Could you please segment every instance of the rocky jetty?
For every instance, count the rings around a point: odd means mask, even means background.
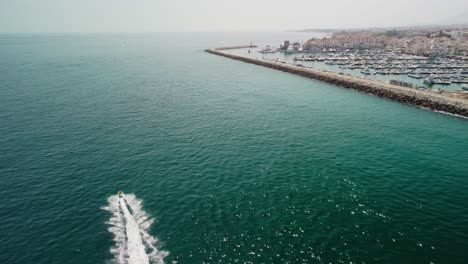
[[[468,118],[468,95],[463,93],[442,91],[434,91],[409,88],[395,85],[381,81],[340,74],[333,72],[304,67],[300,65],[295,65],[284,62],[250,57],[232,54],[224,51],[225,50],[232,49],[228,47],[223,48],[207,49],[206,52],[249,63],[302,76],[308,78],[348,88],[403,103],[418,106],[436,111],[444,112]],[[240,46],[243,47],[251,47],[249,46]]]
[[[253,45],[240,45],[242,46],[238,46],[222,47],[221,47],[214,49],[220,51],[223,50],[230,50],[234,49],[251,48],[256,48],[259,46]]]

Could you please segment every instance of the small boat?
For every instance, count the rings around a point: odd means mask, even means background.
[[[123,197],[123,192],[122,191],[118,191],[118,195],[120,199],[121,198]]]
[[[426,78],[425,80],[424,78],[424,83],[431,85],[435,83],[434,82],[432,79]]]
[[[418,79],[422,79],[422,76],[417,74],[409,74],[408,76],[412,78]]]
[[[446,85],[450,85],[451,83],[452,82],[440,79],[434,79],[433,82],[435,84]]]
[[[268,44],[265,48],[257,52],[266,54],[269,53],[276,53],[277,51],[277,50],[273,48],[269,45]]]

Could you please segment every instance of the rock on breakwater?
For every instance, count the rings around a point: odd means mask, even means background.
[[[454,92],[441,92],[426,90],[422,90],[404,87],[391,84],[381,81],[339,74],[334,72],[314,69],[282,62],[231,54],[224,51],[232,48],[228,47],[222,47],[224,48],[207,49],[206,52],[249,63],[282,71],[344,87],[403,103],[418,106],[436,111],[439,111],[461,116],[468,118],[468,99],[467,95]],[[238,46],[233,48],[249,47],[251,46]]]

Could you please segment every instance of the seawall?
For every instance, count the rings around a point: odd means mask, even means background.
[[[224,48],[207,49],[206,52],[217,55],[277,70],[336,85],[370,94],[406,104],[418,106],[436,111],[440,111],[468,118],[468,97],[466,94],[453,92],[441,92],[426,90],[421,90],[394,85],[381,81],[340,74],[333,72],[304,67],[287,63],[232,54],[223,51],[233,48],[224,47]],[[239,46],[234,48],[246,48],[252,46]]]
[[[240,45],[242,46],[238,46],[222,47],[217,48],[215,49],[219,51],[222,50],[230,50],[234,49],[251,48],[256,48],[259,46],[251,45]]]

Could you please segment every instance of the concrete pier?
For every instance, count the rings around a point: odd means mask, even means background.
[[[262,59],[258,59],[250,57],[232,54],[224,51],[225,50],[236,48],[247,48],[252,46],[248,46],[229,47],[210,49],[205,50],[206,52],[236,60],[302,76],[308,78],[321,81],[385,98],[402,103],[418,106],[436,111],[440,111],[468,118],[468,94],[461,92],[435,91],[410,88],[395,85],[382,81],[339,74],[334,72],[319,70],[277,61]]]

